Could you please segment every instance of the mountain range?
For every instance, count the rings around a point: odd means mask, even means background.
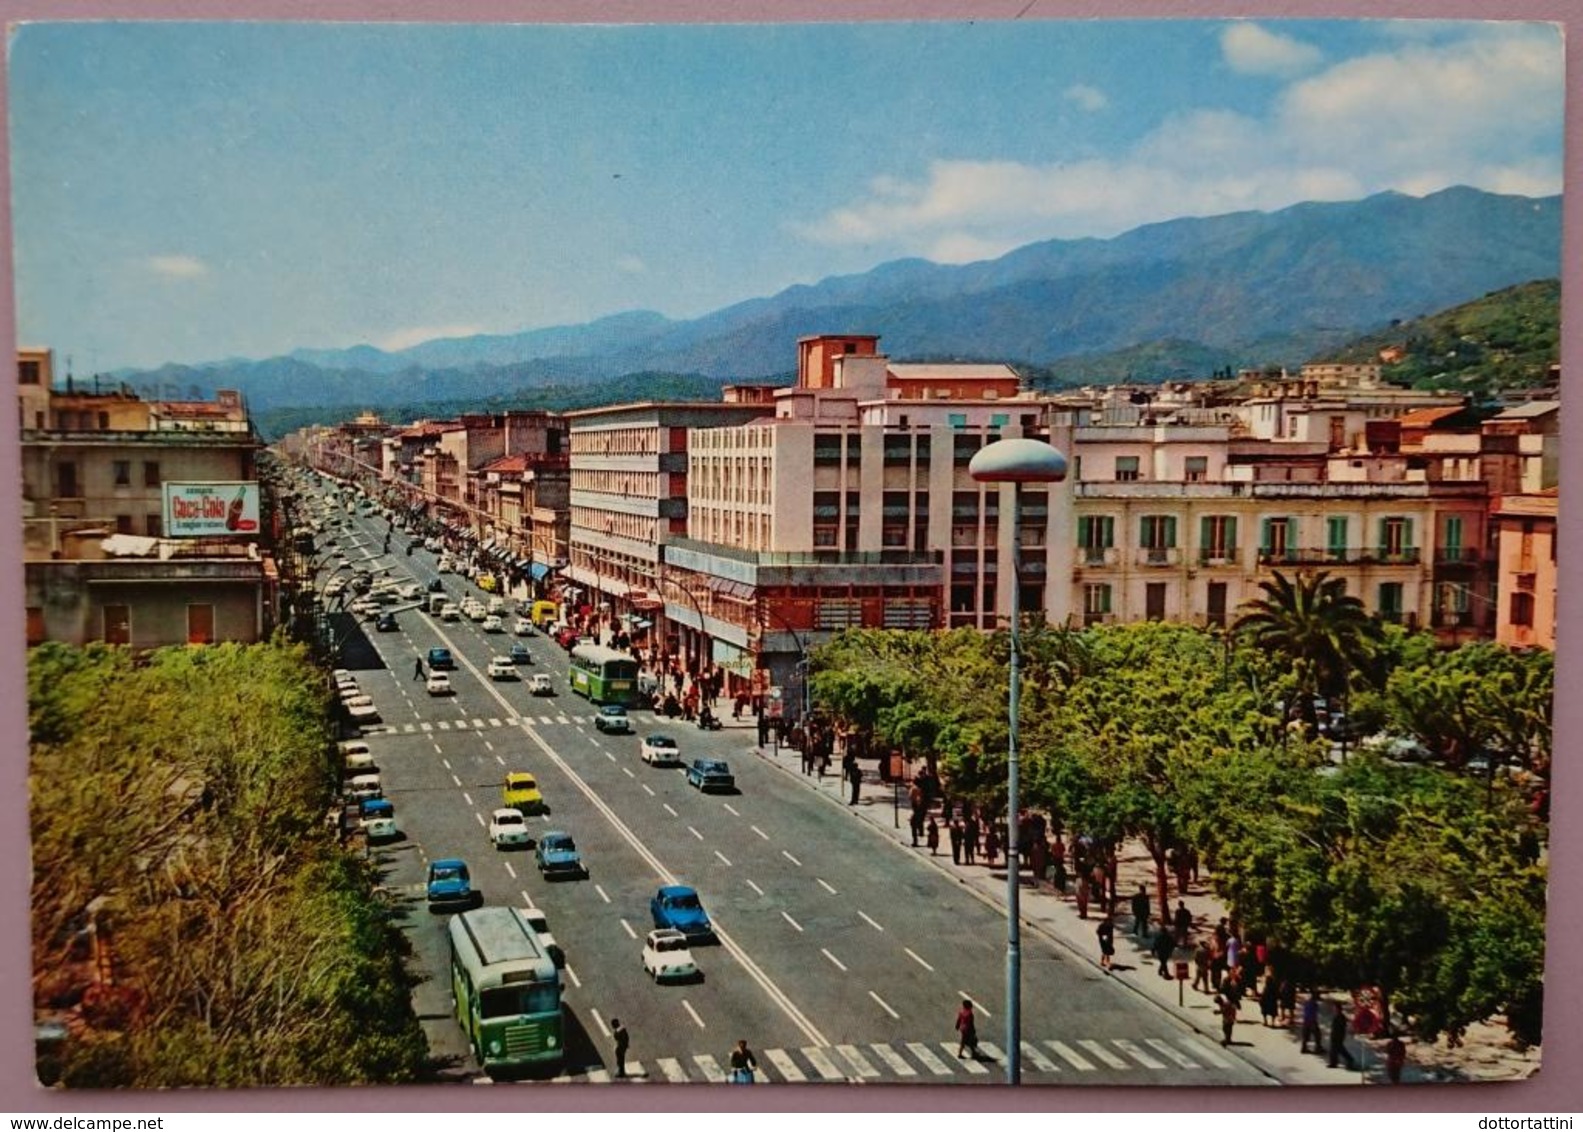
[[[1223,366],[1296,365],[1376,330],[1527,281],[1560,275],[1561,197],[1533,198],[1455,187],[1419,198],[1389,192],[1352,202],[1301,203],[1278,211],[1178,219],[1139,227],[1110,239],[1049,240],[1023,246],[993,260],[954,266],[910,258],[747,300],[692,320],[674,320],[646,310],[621,313],[579,325],[430,341],[393,353],[372,348],[306,349],[262,361],[235,360],[116,374],[137,389],[241,389],[254,412],[287,406],[360,407],[497,399],[514,391],[585,385],[643,371],[745,381],[786,376],[794,370],[797,338],[811,334],[874,333],[894,360],[997,360],[1079,380],[1101,371],[1147,381],[1198,375]]]

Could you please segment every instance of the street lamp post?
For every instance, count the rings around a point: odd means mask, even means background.
[[[1006,993],[1006,1082],[1014,1086],[1021,1082],[1020,1018],[1020,849],[1018,837],[1019,783],[1018,742],[1020,694],[1020,593],[1018,529],[1022,483],[1053,483],[1063,481],[1068,470],[1065,457],[1051,445],[1028,437],[994,441],[974,455],[969,465],[969,474],[978,483],[1013,484],[1011,577],[1007,784],[1007,916]]]

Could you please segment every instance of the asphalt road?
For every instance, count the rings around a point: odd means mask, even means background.
[[[483,670],[514,638],[410,609],[397,613],[397,632],[352,631],[342,645],[344,662],[380,709],[383,723],[368,735],[404,837],[372,852],[403,912],[421,982],[414,999],[442,1076],[469,1081],[481,1075],[451,1014],[443,917],[426,912],[422,885],[427,860],[457,855],[467,860],[487,904],[539,904],[566,956],[567,1077],[604,1082],[612,1069],[608,1020],[620,1016],[633,1037],[628,1069],[647,1081],[718,1081],[735,1039],[747,1038],[768,1081],[926,1084],[1002,1082],[1005,917],[787,772],[754,755],[751,730],[701,731],[634,710],[634,736],[601,736],[591,723],[595,708],[567,690],[565,653],[542,635],[526,639],[535,661],[522,672],[550,671],[557,695],[535,698],[522,681],[490,681]],[[1023,932],[1023,1073],[1027,1085],[1267,1085],[1268,1079],[1038,936]],[[508,770],[535,772],[551,810],[534,827],[573,832],[592,872],[589,880],[545,882],[527,853],[495,850],[485,828]],[[639,966],[650,896],[662,882],[694,885],[719,930],[720,944],[693,949],[705,978],[694,984],[655,986]],[[701,753],[729,760],[740,791],[707,797],[687,785],[682,770],[649,767],[638,759],[640,736],[661,729],[678,740],[685,760]],[[349,556],[424,584],[436,576],[434,554],[405,555],[406,534],[396,532],[392,556],[380,556],[385,522],[359,518],[364,545]],[[453,697],[429,697],[413,674],[413,660],[434,645],[449,646],[457,660]],[[963,997],[977,1003],[982,1059],[957,1059],[953,1020]],[[450,596],[488,596],[458,576],[443,577]]]

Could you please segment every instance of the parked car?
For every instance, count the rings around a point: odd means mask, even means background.
[[[590,874],[571,835],[561,831],[551,831],[543,834],[538,840],[535,852],[536,865],[544,879],[568,877],[587,879]]]
[[[677,930],[689,940],[708,940],[714,938],[714,929],[695,889],[681,884],[660,887],[651,899],[651,917],[656,928]]]
[[[488,830],[490,838],[496,848],[527,847],[532,841],[523,813],[515,808],[500,808],[493,811]]]
[[[367,773],[357,775],[347,780],[343,789],[346,799],[357,802],[383,797],[382,782],[378,774]]]
[[[527,771],[508,772],[505,778],[502,797],[505,805],[518,810],[525,814],[539,813],[545,809],[544,800],[534,775]]]
[[[647,934],[642,954],[643,969],[656,982],[702,979],[702,975],[690,950],[688,937],[681,931],[673,929],[654,929]]]
[[[601,706],[594,720],[596,729],[601,733],[612,734],[630,734],[632,730],[631,723],[624,706],[617,704],[606,704]]]
[[[509,656],[513,664],[532,664],[532,655],[526,646],[519,642],[513,642],[510,649]]]
[[[483,631],[489,633],[500,633],[504,632],[504,625],[501,617],[494,614],[488,614],[483,617],[482,626]]]
[[[442,672],[430,672],[426,682],[426,691],[431,696],[447,696],[455,694],[447,673]]]
[[[555,694],[549,674],[543,673],[536,673],[531,678],[529,686],[531,693],[536,696],[541,695],[547,696]]]
[[[716,759],[698,758],[693,761],[687,772],[687,782],[703,792],[733,792],[735,788],[734,778],[726,762]]]
[[[450,907],[469,907],[481,902],[480,895],[471,885],[470,873],[465,862],[459,859],[446,858],[432,861],[428,869],[426,890],[429,910],[435,911]]]
[[[547,918],[542,909],[532,905],[528,905],[519,909],[523,917],[533,929],[543,947],[557,968],[564,968],[566,964],[564,951],[558,944],[549,928]]]
[[[391,840],[398,836],[393,805],[389,800],[382,798],[361,801],[360,823],[366,838],[371,842]]]
[[[456,666],[452,655],[449,649],[444,647],[433,647],[428,650],[427,659],[428,666],[431,670],[446,671],[454,670]]]
[[[381,719],[380,713],[369,697],[365,696],[353,697],[358,702],[349,702],[344,705],[344,709],[351,721],[359,725],[378,723]]]
[[[493,680],[516,680],[520,678],[515,665],[509,657],[501,656],[495,656],[488,662],[486,673]]]
[[[650,734],[643,739],[640,750],[642,760],[652,766],[682,766],[683,762],[676,741],[668,735],[660,734]]]

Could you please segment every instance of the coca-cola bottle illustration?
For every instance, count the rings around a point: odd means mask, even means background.
[[[245,501],[245,486],[239,488],[237,495],[230,503],[226,521],[226,529],[233,532],[240,529],[242,522],[242,517]]]

